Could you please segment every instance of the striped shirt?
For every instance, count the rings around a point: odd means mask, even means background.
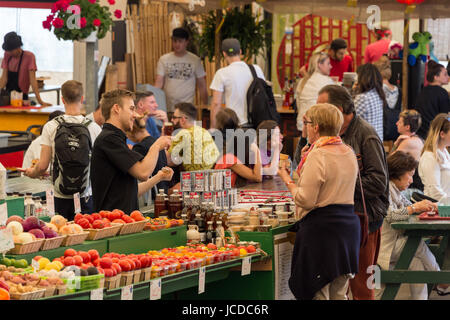
[[[370,90],[370,91],[356,95],[354,102],[356,110],[356,114],[364,119],[373,126],[382,141],[383,141],[383,102],[381,98],[375,89]]]

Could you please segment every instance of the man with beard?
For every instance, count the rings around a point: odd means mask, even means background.
[[[329,75],[331,78],[338,77],[339,81],[342,81],[344,72],[353,72],[353,60],[351,55],[347,54],[347,42],[343,39],[339,38],[333,40],[330,45],[328,52],[328,54],[332,68]],[[300,74],[303,78],[306,75],[308,64],[305,64],[300,70]]]
[[[173,169],[166,167],[149,179],[156,165],[158,154],[161,150],[169,147],[171,143],[171,137],[162,136],[150,148],[145,157],[138,153],[129,149],[126,143],[126,132],[131,131],[136,117],[134,101],[134,94],[128,90],[116,89],[102,95],[100,106],[106,122],[94,145],[91,163],[91,177],[93,193],[94,207],[96,211],[119,209],[128,214],[138,209],[138,197],[146,192],[159,182],[172,180]],[[143,182],[138,184],[138,179]]]

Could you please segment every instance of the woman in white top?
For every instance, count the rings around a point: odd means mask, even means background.
[[[423,184],[424,184],[424,194],[437,200],[440,202],[450,204],[450,155],[447,149],[450,145],[450,114],[440,113],[434,119],[431,124],[421,157],[419,163],[419,174]]]
[[[299,83],[296,89],[296,96],[298,109],[297,124],[298,131],[303,131],[303,116],[310,107],[316,104],[318,96],[318,93],[324,86],[335,83],[329,76],[332,67],[330,61],[329,57],[325,52],[320,52],[312,55],[309,62],[307,74]]]

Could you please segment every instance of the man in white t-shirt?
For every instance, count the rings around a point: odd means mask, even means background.
[[[62,98],[65,108],[65,115],[56,118],[46,123],[43,128],[41,136],[41,153],[39,161],[34,167],[26,169],[25,175],[32,178],[37,178],[45,173],[51,163],[54,164],[55,150],[55,138],[59,124],[58,120],[63,120],[67,123],[83,123],[87,119],[81,114],[81,110],[83,99],[83,88],[81,82],[70,80],[64,83],[61,88]],[[55,196],[54,201],[55,207],[55,211],[69,220],[73,220],[74,216],[74,199],[73,195],[62,194],[55,185]],[[81,211],[84,213],[93,213],[93,208],[92,191],[89,176],[86,181],[87,185],[84,191],[80,196]],[[90,135],[92,147],[98,134],[97,131],[98,124],[91,122],[86,125]]]
[[[215,117],[221,107],[223,99],[223,94],[225,94],[225,106],[235,111],[239,119],[240,125],[248,124],[247,109],[247,92],[253,80],[252,74],[248,65],[240,59],[241,52],[239,40],[233,38],[223,39],[222,46],[223,56],[229,65],[218,70],[215,75],[210,87],[213,91],[211,110],[211,127],[215,127]],[[265,80],[264,74],[258,65],[254,65],[256,73],[258,77]]]
[[[206,74],[200,58],[192,53],[187,51],[187,46],[189,42],[189,34],[184,28],[175,28],[172,33],[172,43],[173,51],[160,57],[157,66],[157,74],[155,83],[155,87],[165,90],[167,110],[169,113],[174,111],[174,106],[178,103],[185,102],[190,103],[194,103],[196,85],[199,91],[201,99],[204,105],[208,105],[208,96],[206,84]]]
[[[86,119],[88,119],[97,124],[99,130],[100,132],[103,125],[105,122],[105,120],[102,114],[101,107],[100,109],[100,104],[98,104],[95,110],[92,112],[86,115]]]

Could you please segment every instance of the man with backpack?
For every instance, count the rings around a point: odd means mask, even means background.
[[[261,68],[257,65],[249,65],[240,59],[241,51],[239,40],[233,38],[229,38],[222,41],[222,53],[229,66],[219,69],[216,73],[210,87],[213,91],[211,111],[211,127],[215,127],[215,117],[221,108],[224,94],[226,107],[235,111],[239,119],[239,125],[243,127],[251,127],[256,128],[261,121],[266,120],[274,120],[279,122],[279,115],[276,111],[276,107],[271,88],[265,82],[265,78]]]
[[[46,123],[43,128],[41,138],[41,153],[39,161],[33,168],[26,169],[25,175],[31,178],[36,178],[44,175],[51,162],[54,168],[51,173],[54,189],[55,199],[54,197],[55,212],[63,216],[69,220],[73,220],[75,212],[74,195],[78,193],[80,198],[81,212],[86,213],[93,213],[92,191],[90,183],[90,161],[93,144],[98,134],[98,125],[80,114],[83,101],[83,88],[81,82],[70,80],[64,83],[61,88],[63,103],[65,107],[65,114]]]

